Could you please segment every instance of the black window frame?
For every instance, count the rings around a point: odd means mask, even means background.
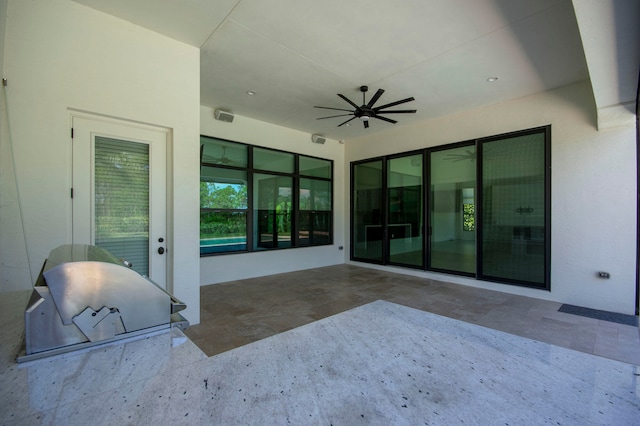
[[[253,253],[268,251],[334,245],[334,207],[335,203],[334,172],[334,160],[320,157],[240,142],[212,136],[201,134],[201,158],[200,165],[202,178],[202,167],[209,167],[245,171],[247,175],[247,209],[240,209],[200,208],[200,215],[211,211],[232,213],[237,212],[246,212],[246,249],[242,250],[226,251],[207,253],[200,252],[200,257]],[[291,215],[291,244],[285,247],[257,247],[254,239],[257,209],[254,194],[254,178],[256,174],[288,177],[292,178]],[[299,203],[300,179],[306,179],[329,182],[330,196],[329,231],[327,240],[316,240],[310,239],[309,243],[300,244],[299,237],[299,219],[300,212]],[[203,160],[203,140],[209,139],[221,142],[226,142],[245,146],[247,150],[247,167],[208,163]],[[254,148],[294,155],[294,169],[292,173],[254,168],[253,163]],[[300,157],[311,158],[327,162],[330,169],[329,178],[321,177],[300,173]]]
[[[363,159],[351,162],[350,167],[351,174],[350,185],[350,221],[351,225],[350,248],[350,260],[360,262],[408,268],[468,277],[481,281],[495,282],[550,291],[551,287],[551,137],[551,124],[543,126],[462,141],[422,149],[424,161],[423,179],[424,203],[425,201],[423,222],[426,228],[424,243],[424,254],[425,258],[424,267],[420,268],[404,265],[397,265],[389,261],[388,248],[386,242],[382,247],[382,260],[373,260],[362,257],[355,256],[354,237],[354,175],[356,166],[370,162],[382,160],[382,208],[385,212],[388,208],[386,176],[388,160],[420,151],[415,150]],[[481,265],[483,259],[480,247],[483,229],[478,218],[482,217],[482,145],[489,142],[529,135],[544,134],[544,170],[543,174],[544,184],[544,259],[543,283],[528,282],[520,280],[483,275]],[[429,258],[430,254],[430,248],[429,244],[433,230],[431,228],[430,206],[432,194],[431,189],[430,174],[428,167],[432,153],[435,152],[465,146],[474,146],[476,151],[476,171],[475,194],[476,198],[475,213],[476,251],[476,264],[475,273],[469,273],[431,267]],[[385,216],[382,224],[383,230],[387,225],[387,217]]]

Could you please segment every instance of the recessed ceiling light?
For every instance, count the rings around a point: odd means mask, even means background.
[[[485,81],[490,82],[494,82],[498,80],[498,77],[490,77]]]
[[[253,91],[250,90],[245,93],[250,96],[254,96],[256,93]]]

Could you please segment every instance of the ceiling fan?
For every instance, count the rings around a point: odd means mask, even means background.
[[[221,146],[222,150],[222,154],[221,157],[214,157],[208,156],[204,154],[204,145],[202,144],[200,148],[200,160],[201,164],[206,163],[217,165],[236,165],[236,162],[228,157],[227,158],[226,151],[227,146]]]
[[[384,109],[415,100],[413,97],[411,97],[383,105],[375,108],[374,105],[385,91],[383,89],[379,89],[370,100],[366,103],[365,95],[368,90],[368,86],[361,86],[360,89],[363,95],[363,104],[359,106],[343,95],[339,94],[337,95],[356,109],[353,110],[340,108],[336,108],[317,106],[313,106],[316,108],[350,112],[347,114],[343,114],[318,118],[319,120],[324,119],[347,116],[353,116],[353,117],[339,124],[338,127],[342,126],[357,118],[363,122],[364,128],[369,128],[369,119],[374,118],[394,124],[398,121],[379,115],[381,114],[416,113],[416,110],[391,110],[387,111]]]
[[[456,154],[451,153],[447,154],[444,158],[444,160],[450,160],[453,162],[457,162],[467,160],[471,160],[469,161],[474,162],[476,159],[476,154],[475,150],[465,150],[465,154],[460,154],[456,153]]]

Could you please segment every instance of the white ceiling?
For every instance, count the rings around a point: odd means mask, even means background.
[[[587,79],[589,74],[571,0],[285,0],[74,0],[79,3],[105,12],[181,41],[201,48],[201,105],[226,109],[240,115],[311,133],[319,133],[333,139],[348,139],[406,124],[523,96]],[[361,84],[371,87],[366,100],[379,88],[386,90],[376,106],[412,96],[417,99],[398,108],[417,109],[417,113],[390,116],[399,124],[373,120],[368,130],[354,119],[351,126],[336,127],[347,118],[317,119],[334,113],[313,108],[314,105],[349,109],[348,104],[337,96],[339,92],[358,104],[362,103]],[[488,77],[498,77],[497,82],[487,82]]]

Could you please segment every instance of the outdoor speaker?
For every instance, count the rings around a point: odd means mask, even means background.
[[[326,138],[318,134],[313,134],[311,137],[312,142],[315,143],[319,144],[323,144],[326,142]]]
[[[232,122],[234,118],[234,117],[233,113],[219,109],[214,110],[214,118],[217,120],[225,122]]]

